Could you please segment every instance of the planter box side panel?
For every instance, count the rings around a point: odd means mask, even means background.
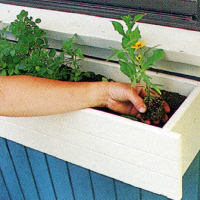
[[[177,132],[181,134],[182,142],[181,147],[182,145],[182,151],[183,167],[182,175],[183,175],[199,151],[200,147],[200,139],[199,141],[200,135],[200,125],[199,127],[200,121],[200,115],[199,117],[200,109],[200,85],[198,85],[185,101],[182,108],[183,108],[180,112],[181,116],[177,111],[177,115],[174,115],[172,119],[175,123],[174,122],[172,127],[170,123],[166,128],[169,129],[169,128],[173,131]]]
[[[27,127],[23,127],[22,124],[17,125],[17,123],[6,122],[6,120],[1,120],[1,126],[2,128],[0,132],[1,136],[6,138],[17,142],[24,145],[73,163],[83,167],[116,179],[135,186],[160,194],[167,196],[170,198],[176,198],[178,192],[180,196],[179,187],[180,181],[177,176],[177,178],[170,177],[169,175],[165,175],[149,170],[144,167],[142,168],[130,162],[124,161],[119,158],[113,156],[109,154],[108,150],[114,145],[113,148],[116,148],[120,147],[121,145],[112,144],[112,142],[107,141],[106,145],[101,142],[97,137],[95,144],[91,144],[93,142],[90,142],[89,148],[84,147],[80,145],[81,141],[84,143],[84,139],[88,139],[85,137],[81,137],[86,133],[79,132],[81,139],[77,138],[77,142],[73,141],[73,139],[69,139],[66,141],[62,138],[58,139],[57,135],[61,134],[65,134],[71,138],[76,136],[72,130],[68,133],[60,132],[56,133],[53,137],[45,134],[46,130],[48,130],[47,124],[44,123],[44,118],[41,122],[41,124],[45,124],[43,127],[43,132],[39,132],[32,130]],[[178,163],[165,160],[166,159],[157,159],[157,164],[164,162],[162,161],[168,162],[168,167],[173,171],[174,168],[177,173]],[[28,124],[32,124],[33,127],[37,125],[34,122],[33,118],[29,118],[27,122]],[[96,147],[98,151],[91,150],[90,147],[94,145],[99,143],[101,143],[100,145]],[[140,158],[135,154],[135,160]],[[121,147],[122,151],[128,147]],[[55,121],[59,122],[54,115]],[[105,152],[100,152],[103,148]],[[26,123],[24,119],[19,119],[21,120]],[[99,146],[103,144],[102,149]],[[60,131],[59,126],[57,131]],[[129,158],[134,160],[134,157]],[[38,125],[38,120],[36,120],[36,121]],[[108,148],[105,146],[108,145]],[[153,157],[149,155],[151,158]],[[116,150],[117,155],[117,149]]]

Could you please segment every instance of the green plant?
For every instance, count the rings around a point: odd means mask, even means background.
[[[71,38],[67,41],[63,41],[63,45],[61,50],[59,53],[54,49],[49,49],[48,40],[46,37],[46,33],[44,30],[40,29],[38,25],[41,21],[39,18],[34,21],[32,17],[28,17],[28,11],[22,10],[18,16],[17,14],[17,19],[13,22],[7,27],[3,29],[0,38],[0,75],[7,75],[22,74],[64,80],[68,79],[71,81],[79,81],[84,76],[89,76],[88,72],[81,72],[80,67],[78,63],[79,60],[84,58],[84,57],[80,48],[73,49],[73,44],[76,34]],[[16,41],[16,42],[7,40],[4,36],[5,32],[9,29],[11,31]]]
[[[144,82],[144,85],[147,95],[144,101],[147,107],[147,111],[141,114],[143,120],[160,121],[165,114],[163,106],[163,100],[159,97],[152,95],[156,92],[161,95],[161,91],[158,87],[159,85],[151,82],[151,77],[146,74],[146,70],[150,69],[154,64],[154,62],[159,60],[163,55],[163,49],[155,49],[155,47],[145,47],[146,43],[143,41],[141,41],[141,36],[140,31],[138,26],[134,26],[136,22],[140,20],[144,15],[140,13],[138,16],[137,14],[133,20],[131,16],[124,16],[122,19],[126,26],[126,31],[122,24],[116,21],[112,21],[115,30],[121,35],[122,35],[122,39],[121,43],[122,49],[111,48],[114,52],[112,56],[107,59],[109,60],[113,58],[113,57],[117,56],[119,61],[118,61],[120,65],[120,69],[123,73],[129,77],[131,84],[130,88],[136,87],[136,83]]]
[[[141,19],[144,15],[142,14],[137,14],[133,20],[131,16],[125,16],[122,18],[126,25],[127,29],[125,32],[123,25],[119,22],[115,21],[112,21],[115,30],[121,35],[122,35],[122,39],[121,43],[122,49],[116,49],[111,47],[111,48],[114,52],[114,54],[110,57],[107,59],[109,60],[116,56],[118,57],[120,66],[120,70],[126,75],[128,76],[131,82],[131,87],[136,85],[136,83],[143,82],[145,82],[146,86],[145,87],[146,91],[150,94],[154,90],[160,94],[161,93],[159,88],[157,87],[158,85],[152,83],[150,79],[151,79],[146,73],[146,72],[150,67],[154,66],[154,62],[158,60],[162,57],[163,53],[163,49],[153,49],[156,47],[150,48],[145,47],[146,43],[141,41],[141,36],[140,31],[138,26],[134,27],[135,23]]]

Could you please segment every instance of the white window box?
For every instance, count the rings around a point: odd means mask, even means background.
[[[181,106],[165,125],[162,129],[151,125],[148,125],[118,116],[93,109],[86,109],[74,112],[64,114],[40,117],[20,118],[0,117],[0,136],[73,163],[143,189],[175,199],[181,199],[182,193],[182,177],[185,172],[200,149],[200,119],[199,115],[200,111],[200,87],[199,82],[183,78],[151,72],[150,73],[155,83],[164,84],[164,89],[179,93],[188,96]],[[78,45],[82,45],[86,53],[92,52],[104,58],[109,46],[119,46],[120,38],[115,37],[116,33],[113,30],[109,19],[100,18],[60,12],[29,8],[25,8],[33,16],[39,17],[44,21],[42,25],[48,32],[48,37],[52,39],[52,45],[59,46],[60,40],[65,39],[75,33],[79,35]],[[199,71],[200,55],[196,40],[200,38],[198,32],[182,30],[152,25],[141,24],[147,42],[151,47],[158,43],[166,51],[165,59],[160,62],[159,67],[164,68],[171,65],[175,67],[177,62],[183,62],[177,65],[182,67],[183,71],[178,68],[171,70],[199,76]],[[82,63],[84,70],[88,69],[119,81],[123,81],[127,82],[127,78],[121,73],[117,64],[91,59],[87,59]],[[2,26],[14,20],[16,15],[21,11],[22,7],[0,4],[4,8],[0,18],[5,22]],[[168,37],[168,32],[165,37],[163,33],[167,30],[173,32],[174,36]],[[152,30],[155,34],[150,38],[145,29]],[[74,20],[70,27],[64,24],[71,20]],[[174,46],[175,39],[179,39],[178,46]],[[159,37],[156,35],[155,30],[160,31]],[[187,43],[194,46],[188,49]],[[180,34],[185,36],[182,41]],[[9,13],[9,18],[4,17]],[[169,43],[169,38],[174,42]],[[110,25],[108,30],[108,21]],[[86,26],[87,22],[90,26]]]

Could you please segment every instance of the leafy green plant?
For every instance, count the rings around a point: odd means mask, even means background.
[[[145,120],[160,121],[165,114],[163,106],[163,102],[162,98],[152,95],[156,92],[161,95],[161,91],[158,87],[159,85],[151,82],[151,77],[146,74],[146,70],[147,70],[154,66],[154,62],[158,61],[163,55],[163,49],[157,49],[154,47],[145,47],[146,43],[143,41],[141,41],[141,34],[138,26],[135,26],[135,23],[141,19],[144,15],[140,13],[138,16],[137,14],[133,20],[131,16],[124,16],[122,19],[126,26],[126,31],[122,24],[116,21],[112,21],[115,30],[121,35],[122,35],[122,39],[121,43],[122,49],[111,48],[114,52],[112,56],[107,59],[109,60],[113,58],[113,57],[117,56],[119,61],[118,61],[120,65],[120,69],[123,73],[129,77],[131,84],[130,88],[136,87],[136,83],[141,83],[139,82],[145,83],[144,85],[147,95],[144,101],[146,105],[147,109],[145,113],[141,113],[142,119]]]
[[[161,93],[159,88],[157,87],[158,85],[152,83],[150,79],[151,79],[146,73],[146,72],[150,67],[154,66],[154,62],[158,60],[162,57],[163,53],[163,49],[154,49],[155,47],[151,48],[145,47],[146,43],[142,41],[141,40],[141,36],[140,31],[138,26],[134,26],[136,22],[140,20],[144,15],[142,14],[137,14],[133,20],[131,16],[125,16],[122,18],[126,25],[127,29],[125,31],[123,26],[120,22],[114,21],[112,21],[115,30],[121,35],[122,35],[122,39],[121,43],[122,49],[116,49],[111,47],[111,48],[114,52],[114,54],[110,57],[107,59],[109,60],[116,56],[118,57],[120,66],[120,70],[126,75],[128,76],[131,82],[131,87],[135,86],[137,84],[135,83],[144,82],[146,86],[145,87],[146,90],[149,94],[153,92],[152,89],[159,93],[160,94]]]
[[[49,49],[48,40],[46,37],[46,33],[44,30],[40,29],[38,25],[42,20],[38,18],[34,21],[32,17],[28,17],[28,11],[22,10],[15,21],[1,31],[0,40],[0,75],[7,75],[22,74],[64,80],[68,79],[71,81],[79,81],[84,76],[89,76],[88,72],[81,72],[79,67],[78,61],[84,58],[84,57],[80,48],[73,49],[73,44],[76,34],[71,38],[67,41],[63,41],[63,45],[61,50],[59,53],[54,49]],[[7,30],[11,31],[17,42],[13,42],[6,39],[4,35]]]

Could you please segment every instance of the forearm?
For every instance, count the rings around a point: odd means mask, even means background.
[[[97,83],[83,82],[77,82],[79,83],[60,81],[34,77],[26,76],[9,76],[5,77],[1,77],[0,82],[0,115],[13,116],[34,116],[47,115],[67,112],[71,111],[85,108],[89,107],[104,106],[108,98],[108,87],[103,84],[105,83],[95,82]]]

